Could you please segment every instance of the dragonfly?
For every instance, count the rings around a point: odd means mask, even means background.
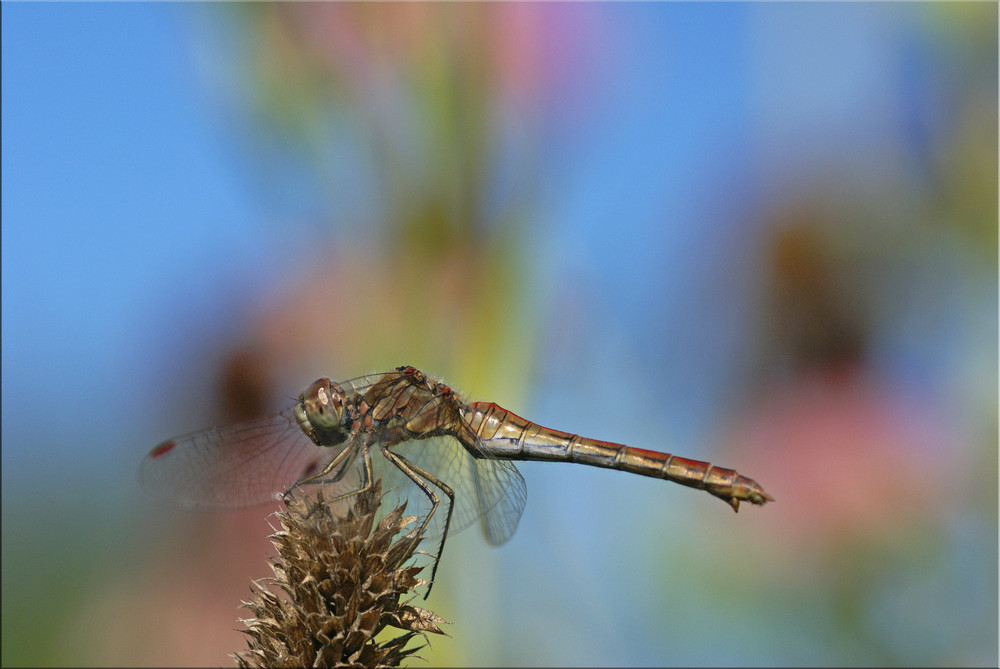
[[[189,508],[205,509],[246,507],[283,499],[302,486],[319,485],[330,492],[329,504],[337,504],[371,489],[376,478],[383,477],[383,488],[420,507],[417,535],[440,540],[425,597],[429,595],[447,536],[479,521],[489,543],[499,546],[513,535],[526,503],[526,484],[513,461],[571,462],[667,480],[711,493],[738,511],[741,501],[761,505],[774,500],[755,480],[710,463],[589,438],[541,426],[491,402],[466,402],[447,385],[411,366],[401,366],[392,371],[337,382],[321,377],[302,392],[294,405],[272,416],[234,425],[203,430],[164,441],[153,448],[140,465],[140,481],[147,492]]]

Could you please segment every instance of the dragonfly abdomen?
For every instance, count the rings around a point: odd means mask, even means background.
[[[566,461],[611,469],[616,469],[650,477],[664,479],[705,491],[726,501],[737,511],[741,500],[762,504],[773,499],[755,482],[731,469],[721,468],[706,462],[681,457],[666,453],[630,447],[617,443],[585,438],[565,432],[544,427],[523,418],[493,403],[474,403],[469,405],[465,418],[480,440],[480,444],[492,457],[520,460]]]

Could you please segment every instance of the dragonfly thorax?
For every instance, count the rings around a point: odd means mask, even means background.
[[[294,410],[295,416],[300,428],[319,446],[331,446],[343,442],[348,435],[342,424],[344,400],[343,391],[337,386],[332,384],[328,378],[320,378],[308,387],[299,397],[299,401]]]

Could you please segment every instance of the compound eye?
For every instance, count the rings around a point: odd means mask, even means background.
[[[312,383],[300,397],[308,421],[314,429],[321,432],[333,430],[339,427],[341,421],[343,401],[339,393],[332,387],[329,378],[322,378]]]

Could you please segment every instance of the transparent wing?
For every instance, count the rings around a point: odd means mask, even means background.
[[[458,440],[451,437],[436,437],[428,439],[408,441],[392,446],[391,450],[452,488],[455,495],[455,504],[449,534],[462,530],[481,518],[484,533],[490,544],[499,545],[508,540],[515,531],[526,502],[526,483],[512,462],[488,457],[476,458],[464,448]],[[383,457],[373,444],[373,469],[383,477],[383,490],[389,495],[408,500],[407,512],[423,516],[430,510],[431,504],[420,488],[401,470]],[[442,503],[429,524],[427,537],[439,537],[443,534],[447,511],[445,495],[439,489],[435,491]]]
[[[140,483],[147,492],[156,497],[170,500],[190,508],[234,508],[262,504],[273,500],[305,476],[322,470],[347,444],[333,448],[316,446],[299,428],[291,408],[273,416],[239,424],[191,433],[161,443],[146,456],[140,467]]]

